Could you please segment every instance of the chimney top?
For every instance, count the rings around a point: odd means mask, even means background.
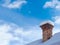
[[[41,26],[48,23],[48,24],[52,24],[50,25],[54,26],[54,23],[52,21],[48,20],[49,21],[45,21],[40,24],[40,26]]]

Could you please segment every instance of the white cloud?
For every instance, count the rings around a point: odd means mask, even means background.
[[[51,0],[53,1],[47,1],[44,5],[43,7],[46,8],[51,8],[60,9],[60,1],[56,0]]]
[[[25,32],[24,28],[19,28],[19,27],[14,30],[14,35],[18,37],[16,37],[12,40],[20,41],[19,42],[20,45],[22,44],[26,44],[33,41],[37,40],[42,38],[41,34],[42,36],[42,31],[41,33],[42,29],[41,31],[40,27],[36,26],[32,26],[30,27],[29,25],[29,29],[26,31]],[[21,40],[22,38],[22,42]]]
[[[39,31],[41,31],[40,28],[36,27],[38,26],[29,27],[28,31],[23,31],[24,29],[13,23],[8,23],[2,20],[0,20],[0,45],[9,45],[10,40],[11,41],[15,43],[12,45],[23,45],[27,43],[41,38],[40,34],[42,33]],[[9,32],[10,31],[14,32],[13,33],[13,34]],[[27,41],[27,39],[28,39],[28,40]]]
[[[4,22],[3,23],[3,24],[0,25],[0,45],[9,45],[9,43],[10,41],[14,43],[13,45],[24,45],[25,44],[33,41],[41,38],[41,31],[39,27],[37,26],[29,27],[28,31],[25,31],[24,28],[20,27],[17,25],[13,23],[8,23],[4,21],[1,20],[0,23]],[[9,34],[9,30],[11,32],[12,30],[13,34],[11,33],[10,32]],[[24,30],[24,31],[23,32],[23,30]]]
[[[20,35],[18,34],[22,35],[21,32],[22,34],[21,30],[22,32],[22,28],[21,28],[15,24],[13,23],[8,23],[2,20],[0,22],[0,45],[10,45],[10,41],[12,41],[16,43],[13,44],[22,45],[23,45],[23,38],[18,36],[16,36],[12,35],[14,34],[10,32],[13,32],[16,34],[14,35]],[[17,32],[18,33],[15,32],[16,30]],[[15,42],[16,40],[17,42]],[[19,30],[20,30],[20,31],[19,32]]]
[[[40,27],[36,26],[32,26],[30,27],[29,25],[29,29],[26,31],[25,32],[24,28],[19,28],[19,27],[14,30],[14,35],[18,37],[16,37],[12,40],[20,41],[19,42],[20,45],[22,44],[26,44],[33,41],[37,40],[42,38],[41,34],[42,36],[42,31],[41,33],[42,29],[41,31]],[[22,42],[21,40],[22,38]]]
[[[60,16],[57,16],[53,17],[55,21],[55,24],[60,24]]]
[[[53,16],[54,24],[53,34],[60,32],[60,16],[55,16],[54,18]]]
[[[21,33],[21,36],[23,32],[23,28],[17,28],[16,30],[15,28],[14,34],[16,35],[20,35]]]
[[[53,7],[52,2],[46,2],[44,6],[44,8],[51,7]]]
[[[9,8],[21,8],[22,4],[26,4],[28,2],[24,0],[18,0],[14,1],[11,3],[10,4],[11,0],[6,1],[8,0],[6,0],[5,3],[2,4],[2,6]]]
[[[23,35],[25,42],[26,40],[26,44],[27,43],[37,40],[42,38],[42,29],[41,31],[40,27],[36,26],[33,26],[29,28],[28,31],[24,31],[23,33],[24,37]]]
[[[60,32],[60,28],[54,28],[53,31],[53,35],[56,33]]]
[[[1,25],[0,26],[0,45],[8,45],[9,41],[11,40],[12,36],[9,32],[8,34],[8,29],[9,31],[10,27],[8,24],[3,24]]]

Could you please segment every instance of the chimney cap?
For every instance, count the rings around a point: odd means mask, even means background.
[[[48,23],[48,24],[52,24],[50,25],[54,26],[54,23],[52,21],[48,20],[46,21],[45,21],[41,23],[40,22],[40,26],[41,26]]]

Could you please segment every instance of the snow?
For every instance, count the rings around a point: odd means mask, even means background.
[[[51,37],[52,38],[45,42],[41,42],[43,41],[39,39],[39,40],[32,42],[29,44],[26,45],[60,45],[60,32],[55,34]]]
[[[48,23],[54,26],[54,23],[52,21],[48,20],[43,22],[39,25],[41,26],[47,23]]]

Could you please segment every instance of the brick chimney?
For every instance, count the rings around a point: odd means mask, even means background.
[[[44,22],[40,25],[40,26],[42,30],[43,38],[43,42],[44,42],[51,38],[52,36],[52,30],[54,26],[53,22],[51,21],[46,21]]]

